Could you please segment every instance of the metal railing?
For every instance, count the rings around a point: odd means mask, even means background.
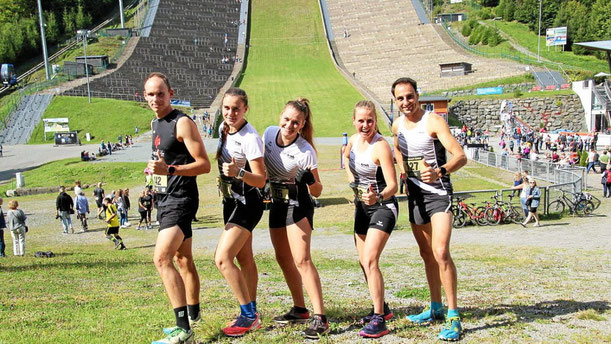
[[[542,198],[541,203],[544,208],[544,213],[547,214],[549,204],[559,196],[562,191],[568,191],[572,193],[577,193],[587,189],[587,180],[584,167],[565,167],[558,164],[548,162],[528,160],[486,151],[482,149],[472,148],[467,148],[467,156],[478,163],[512,172],[521,172],[528,171],[530,176],[536,179],[543,180],[553,184],[539,187],[542,191]],[[512,189],[502,189],[499,193],[512,192]]]

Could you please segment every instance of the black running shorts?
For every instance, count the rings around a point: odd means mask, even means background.
[[[312,229],[314,228],[313,223],[314,208],[312,202],[304,201],[300,201],[299,206],[280,202],[272,202],[270,207],[269,218],[269,228],[283,228],[289,225],[295,224],[304,218],[307,218]]]
[[[107,227],[106,232],[105,230],[105,235],[108,236],[112,234],[118,234],[119,232],[119,226],[115,226],[117,227]]]
[[[537,211],[537,207],[530,207],[529,210],[531,213],[535,214]]]
[[[243,203],[236,199],[224,199],[223,204],[223,216],[225,224],[230,223],[234,224],[246,229],[251,232],[252,232],[262,217],[264,209],[264,204],[256,189],[252,189],[254,190],[247,192],[245,198],[246,204]]]
[[[398,204],[396,198],[393,197],[391,202],[386,202],[381,205],[377,204],[371,206],[367,206],[360,201],[355,202],[355,215],[354,230],[355,234],[366,235],[369,228],[374,228],[390,234],[394,228],[397,220],[398,212]]]
[[[192,221],[197,212],[199,201],[196,199],[191,199],[187,202],[182,204],[167,204],[159,207],[157,213],[157,218],[160,226],[159,231],[178,225],[184,235],[184,240],[192,237]]]
[[[417,196],[410,193],[408,196],[408,203],[410,223],[420,225],[429,224],[433,215],[434,214],[440,212],[449,212],[451,204],[451,195],[433,195],[429,194],[425,195],[421,194]]]

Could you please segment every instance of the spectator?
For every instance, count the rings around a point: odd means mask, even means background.
[[[588,164],[586,170],[586,174],[589,174],[589,172],[592,168],[596,174],[595,164],[596,166],[598,162],[598,155],[594,149],[590,149],[590,150],[588,153]]]
[[[137,231],[142,229],[141,225],[144,220],[145,225],[144,229],[149,229],[149,223],[147,217],[147,210],[148,206],[145,203],[145,199],[147,190],[145,189],[140,193],[140,197],[138,199],[138,210],[140,215],[140,219],[137,227]],[[150,200],[148,203],[150,204]]]
[[[26,216],[21,209],[18,209],[18,202],[15,200],[11,200],[8,204],[9,211],[7,213],[7,226],[11,233],[13,240],[13,251],[15,256],[25,256],[25,234],[28,230],[28,229],[25,223],[27,217]]]
[[[525,227],[534,216],[535,219],[535,223],[534,227],[540,227],[539,217],[536,211],[538,207],[540,202],[541,192],[536,183],[534,179],[530,178],[527,186],[523,190],[526,195],[526,205],[528,208],[528,215],[524,222],[520,224]]]
[[[514,176],[513,185],[513,187],[516,187],[523,183],[522,177],[522,175],[520,172],[516,172]],[[511,195],[513,197],[515,195],[516,189],[513,189]]]
[[[117,193],[116,193],[112,202],[116,205],[119,218],[120,222],[120,227],[122,228],[126,227],[124,225],[126,221],[125,218],[125,210],[124,195],[124,191],[120,188]]]
[[[601,183],[603,186],[603,197],[607,198],[611,198],[611,165],[607,163],[606,168],[601,175]],[[1,200],[0,203],[1,205]]]
[[[130,224],[128,221],[128,213],[131,208],[131,203],[129,197],[129,188],[127,188],[124,190],[123,197],[124,208],[125,218],[124,226],[129,228]]]
[[[77,195],[76,200],[76,205],[77,217],[80,221],[82,226],[81,232],[85,232],[88,228],[88,222],[87,217],[90,212],[88,200],[85,196],[83,191],[81,190],[79,194]]]
[[[81,194],[82,190],[81,183],[78,179],[76,182],[75,180],[74,192],[76,197]]]
[[[99,219],[103,219],[102,215],[104,210],[103,197],[104,199],[105,193],[104,195],[104,190],[102,187],[102,182],[98,182],[97,187],[93,192],[93,194],[95,197],[96,203],[98,210],[98,211],[97,215]]]
[[[599,157],[600,169],[601,173],[605,171],[606,170],[610,160],[610,153],[608,150],[604,150],[602,155]]]
[[[1,207],[3,203],[3,200],[0,196],[0,257],[6,257],[5,252],[4,230],[6,228],[6,224],[3,211]]]
[[[59,190],[59,194],[56,199],[56,217],[61,218],[63,229],[63,234],[68,234],[69,229],[73,234],[74,232],[71,219],[71,214],[74,214],[74,204],[72,199],[65,191],[65,186],[60,186]]]

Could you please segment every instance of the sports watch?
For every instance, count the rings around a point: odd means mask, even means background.
[[[241,168],[238,173],[236,177],[237,179],[241,180],[245,176],[246,170],[243,168]]]
[[[176,170],[175,166],[171,165],[169,165],[168,168],[168,175],[173,175],[176,171]]]
[[[442,177],[446,176],[447,174],[447,169],[444,167],[442,166],[438,169],[440,169],[440,173]]]

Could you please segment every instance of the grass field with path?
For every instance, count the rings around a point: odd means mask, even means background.
[[[606,201],[592,217],[543,220],[543,227],[525,229],[517,225],[486,227],[472,226],[454,230],[452,247],[459,274],[459,303],[465,326],[464,343],[522,343],[526,342],[577,343],[607,342],[611,340],[610,279],[611,256],[607,248],[611,243],[604,226],[593,225],[608,222],[611,203]],[[3,292],[0,298],[0,343],[146,343],[162,337],[161,328],[172,326],[174,319],[160,279],[151,261],[157,227],[152,231],[135,231],[133,227],[120,230],[129,250],[116,252],[103,234],[104,222],[91,218],[90,232],[62,235],[59,222],[54,219],[55,194],[19,198],[21,208],[27,213],[30,229],[26,241],[26,258],[13,257],[8,247],[9,258],[0,259]],[[259,272],[258,302],[264,328],[241,339],[231,340],[222,336],[221,328],[240,311],[230,289],[214,265],[214,250],[222,229],[221,203],[215,184],[216,173],[197,177],[200,193],[199,223],[194,223],[194,253],[201,280],[201,298],[204,322],[196,329],[197,343],[288,343],[305,342],[301,336],[302,327],[279,327],[270,319],[291,307],[290,295],[275,260],[267,229],[267,211],[254,232],[253,245]],[[313,259],[320,273],[332,333],[322,343],[367,343],[358,337],[358,319],[368,312],[371,303],[357,260],[352,238],[353,208],[344,170],[338,168],[338,145],[320,145],[319,150],[320,172],[324,188],[320,201],[325,205],[316,209],[312,247]],[[406,204],[402,201],[397,229],[393,232],[380,261],[386,285],[386,296],[398,319],[388,324],[392,333],[381,340],[385,343],[436,343],[441,324],[425,327],[413,327],[403,319],[405,314],[419,311],[428,301],[424,270],[408,224]],[[464,169],[452,175],[456,190],[505,187],[511,184],[512,174],[470,162]],[[57,256],[51,259],[34,259],[33,252],[52,250]],[[133,204],[141,185],[123,184],[116,187],[131,187]],[[82,171],[78,164],[66,164],[66,170]],[[82,178],[87,184],[97,180],[95,174]],[[132,208],[130,222],[135,224],[136,212]],[[92,189],[85,189],[86,195],[91,196]]]
[[[281,110],[288,100],[304,97],[310,100],[313,114],[315,135],[321,137],[334,137],[341,136],[343,132],[352,132],[351,116],[354,105],[363,98],[341,75],[334,66],[327,45],[318,4],[315,0],[284,1],[280,0],[256,0],[251,2],[250,39],[245,74],[239,85],[248,92],[250,109],[247,114],[248,120],[261,133],[269,125],[277,125]]]

